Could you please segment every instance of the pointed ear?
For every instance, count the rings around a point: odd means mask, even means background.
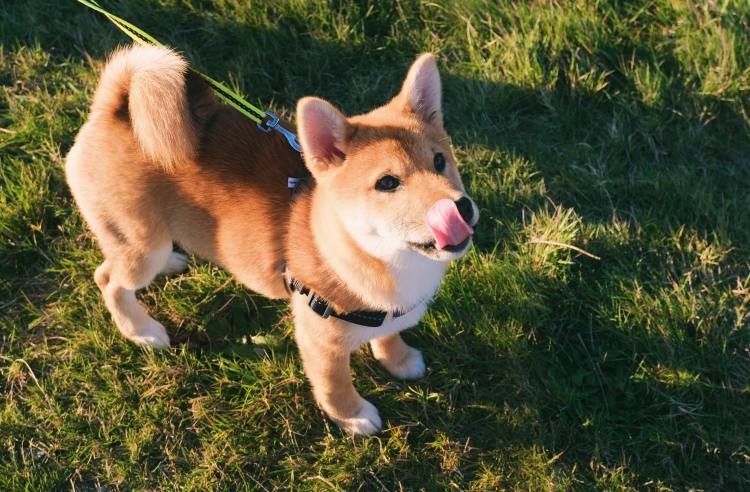
[[[350,127],[344,115],[332,105],[323,99],[311,97],[306,97],[299,100],[297,107],[297,129],[305,161],[309,169],[314,174],[342,163],[346,157],[347,143]]]
[[[410,68],[399,96],[405,101],[406,110],[414,113],[427,123],[442,126],[441,80],[434,55],[430,53],[426,53],[419,56]]]

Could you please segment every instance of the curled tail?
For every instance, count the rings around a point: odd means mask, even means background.
[[[138,144],[145,156],[168,171],[172,171],[182,163],[195,157],[198,143],[197,130],[191,116],[186,89],[186,76],[189,68],[186,60],[169,48],[157,46],[136,46],[118,49],[110,58],[103,72],[93,101],[91,113],[92,118],[101,117],[114,117],[128,121],[134,132]]]

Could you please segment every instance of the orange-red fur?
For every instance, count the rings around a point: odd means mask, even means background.
[[[412,310],[402,318],[388,318],[382,328],[368,329],[332,318],[322,319],[306,306],[307,297],[292,295],[296,339],[318,403],[342,427],[353,433],[372,433],[381,425],[377,410],[355,392],[349,370],[349,353],[371,340],[374,356],[398,377],[419,377],[424,371],[421,353],[405,344],[397,332],[418,321],[442,278],[446,261],[464,254],[418,253],[401,244],[424,242],[430,238],[424,223],[425,210],[438,199],[464,197],[464,191],[442,122],[439,80],[432,55],[423,55],[412,68],[402,90],[390,103],[365,115],[347,118],[325,101],[305,97],[297,108],[305,161],[279,135],[259,133],[254,123],[217,101],[201,78],[188,72],[185,60],[167,48],[134,47],[116,51],[106,66],[92,104],[91,112],[66,160],[66,176],[74,196],[106,259],[94,275],[114,320],[123,335],[136,342],[163,348],[170,343],[165,330],[135,299],[135,291],[146,286],[158,273],[171,273],[185,267],[185,258],[171,250],[173,242],[226,268],[248,287],[270,298],[288,298],[282,276],[284,263],[296,278],[329,301],[339,313],[357,310]],[[403,194],[374,192],[373,183],[385,172],[399,175],[404,183]],[[315,180],[292,201],[287,185],[287,176],[302,176],[308,168]],[[442,175],[432,169],[434,152],[443,152],[449,164]]]

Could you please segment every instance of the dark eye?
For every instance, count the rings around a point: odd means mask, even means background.
[[[377,190],[386,192],[393,191],[400,186],[401,183],[399,179],[393,176],[389,175],[385,175],[376,182],[375,187]]]
[[[434,157],[434,166],[437,172],[441,173],[444,171],[446,163],[444,155],[441,153],[436,153]]]

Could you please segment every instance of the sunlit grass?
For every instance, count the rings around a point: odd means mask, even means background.
[[[446,120],[468,189],[482,208],[475,249],[452,268],[428,316],[405,337],[424,352],[429,370],[424,381],[393,381],[365,350],[353,359],[355,386],[380,408],[385,430],[373,437],[353,439],[341,433],[316,407],[300,367],[287,307],[252,294],[215,266],[194,258],[186,275],[158,281],[140,296],[179,344],[159,354],[125,342],[113,325],[91,276],[101,257],[65,186],[61,164],[87,111],[102,60],[126,38],[102,18],[71,1],[11,0],[0,8],[0,387],[0,489],[251,489],[356,490],[747,489],[750,485],[750,212],[750,9],[746,2],[669,0],[622,2],[273,2],[158,0],[101,2],[186,54],[201,69],[241,90],[251,101],[291,116],[297,97],[318,94],[352,114],[380,104],[396,91],[408,65],[419,52],[436,51],[443,75]]]

